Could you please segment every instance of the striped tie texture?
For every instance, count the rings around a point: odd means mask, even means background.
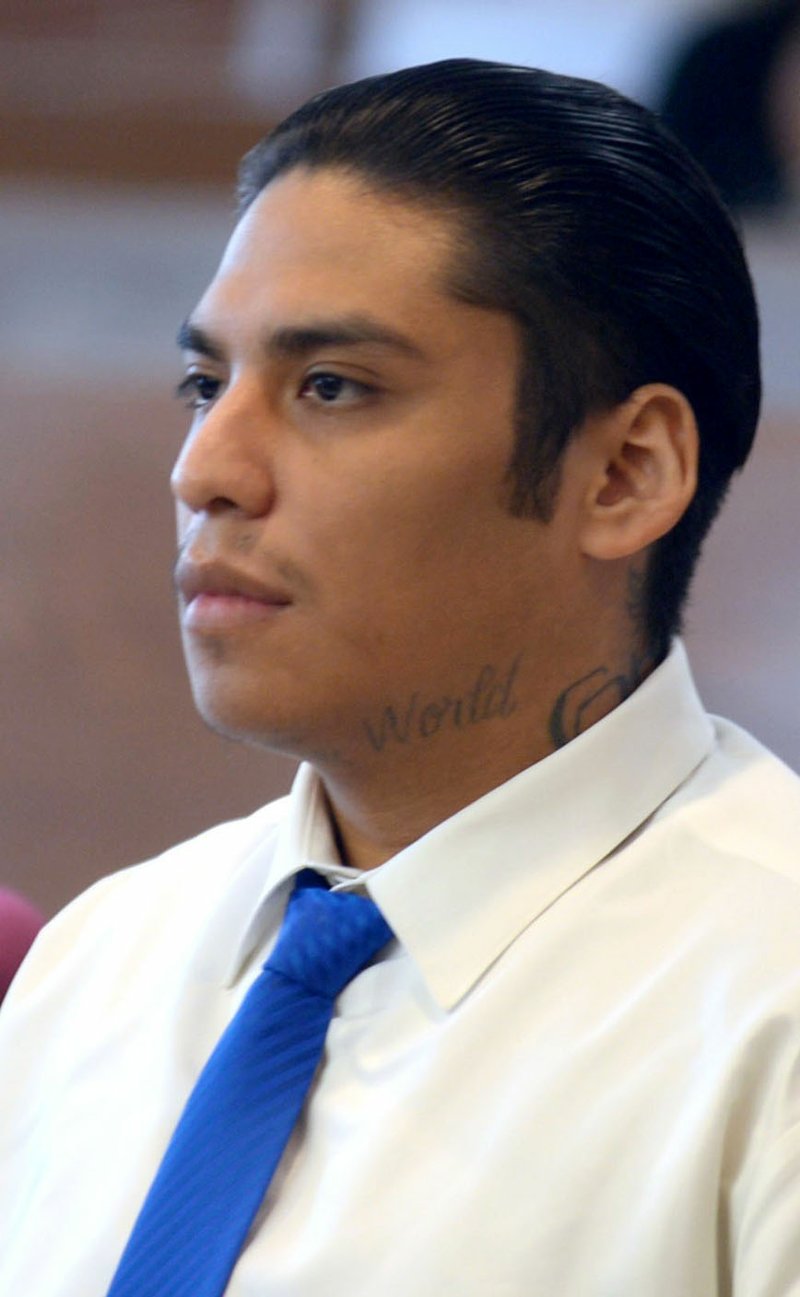
[[[212,1054],[188,1100],[138,1218],[108,1292],[108,1297],[221,1297],[295,1123],[320,1059],[336,996],[391,938],[391,931],[372,900],[352,892],[329,892],[320,876],[307,869],[298,876],[276,946]]]

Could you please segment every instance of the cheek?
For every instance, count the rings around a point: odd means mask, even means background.
[[[427,470],[422,476],[393,472],[377,491],[374,484],[354,483],[343,495],[341,509],[330,499],[311,513],[304,541],[309,568],[313,568],[317,593],[344,638],[371,651],[394,644],[396,651],[431,652],[430,639],[449,646],[451,630],[482,608],[487,616],[505,602],[510,590],[505,574],[519,570],[518,533],[520,526],[488,492],[486,473],[482,482],[472,472],[437,474]]]
[[[455,566],[465,544],[477,544],[486,522],[486,506],[471,482],[462,484],[450,474],[445,481],[432,476],[387,471],[376,481],[362,476],[346,485],[340,482],[336,492],[310,499],[302,544],[327,571],[348,583],[358,574],[360,581],[396,583],[405,576],[420,579],[447,558]]]

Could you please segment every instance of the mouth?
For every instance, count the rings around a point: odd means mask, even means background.
[[[273,619],[290,607],[293,601],[290,593],[280,586],[266,583],[220,561],[193,562],[181,560],[176,569],[175,579],[182,610],[182,622],[185,629],[197,632],[205,630],[218,631],[229,627],[245,625]]]

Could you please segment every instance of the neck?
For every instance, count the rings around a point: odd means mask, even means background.
[[[599,720],[630,695],[650,668],[641,659],[596,655],[592,666],[588,660],[536,686],[533,669],[522,654],[499,666],[483,665],[463,693],[423,697],[420,693],[387,704],[383,710],[364,718],[359,757],[315,762],[323,781],[343,860],[362,870],[376,867],[452,815],[570,741]]]

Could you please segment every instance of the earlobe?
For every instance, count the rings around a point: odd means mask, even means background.
[[[585,502],[586,508],[581,540],[585,556],[608,561],[629,557],[644,549],[672,529],[684,513],[696,489],[699,440],[695,416],[689,403],[679,390],[665,384],[651,384],[636,390],[625,402],[587,424],[586,435],[591,439],[595,468]]]

